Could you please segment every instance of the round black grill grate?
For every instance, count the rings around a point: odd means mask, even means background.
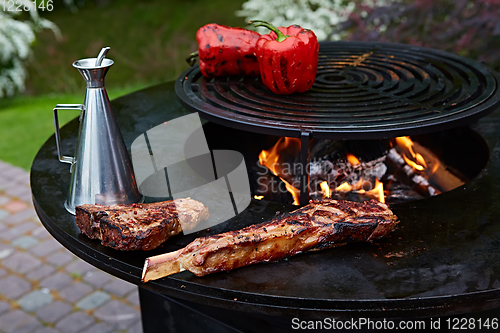
[[[200,112],[202,116],[211,121],[238,129],[282,136],[300,137],[302,132],[311,137],[327,138],[368,139],[419,134],[467,124],[495,110],[499,105],[498,89],[500,76],[482,63],[448,53],[409,45],[365,42],[321,42],[317,77],[313,88],[306,93],[289,95],[276,95],[266,88],[258,77],[222,77],[214,79],[206,79],[201,75],[198,65],[189,69],[176,81],[176,92],[182,104],[190,110]]]

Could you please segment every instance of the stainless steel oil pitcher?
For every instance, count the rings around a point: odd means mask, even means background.
[[[68,212],[75,214],[75,207],[84,204],[101,204],[105,205],[133,203],[140,202],[142,198],[137,186],[131,160],[115,118],[104,85],[104,78],[113,61],[104,57],[109,48],[104,48],[97,58],[82,59],[74,62],[73,66],[78,69],[86,81],[87,85],[84,104],[58,104],[53,110],[56,142],[59,161],[70,164],[71,179],[67,199],[64,205]],[[61,142],[57,110],[80,110],[80,121],[75,156],[73,157],[63,156],[61,149]]]

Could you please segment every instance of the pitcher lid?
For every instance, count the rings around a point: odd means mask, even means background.
[[[74,62],[73,63],[73,67],[77,68],[78,69],[97,69],[102,68],[109,67],[114,64],[113,60],[106,58],[104,58],[101,65],[99,66],[95,66],[95,63],[97,58],[87,58],[85,59],[81,59]]]

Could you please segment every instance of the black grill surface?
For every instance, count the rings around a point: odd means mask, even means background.
[[[474,128],[486,142],[490,159],[484,170],[469,182],[456,189],[430,198],[390,206],[401,221],[397,229],[386,238],[374,244],[353,244],[333,249],[298,255],[289,259],[274,263],[252,265],[226,273],[218,273],[199,278],[187,271],[143,284],[140,279],[145,257],[174,251],[187,245],[197,237],[233,230],[269,220],[296,207],[262,200],[253,200],[245,211],[224,223],[196,233],[172,237],[160,248],[150,251],[118,251],[102,246],[98,240],[93,240],[81,234],[73,216],[66,211],[63,204],[66,198],[70,180],[69,168],[57,160],[57,152],[53,136],[43,145],[34,160],[31,170],[31,183],[34,205],[42,223],[53,236],[73,253],[100,269],[159,294],[209,306],[227,319],[237,319],[223,309],[287,317],[285,323],[290,332],[291,318],[406,318],[447,316],[500,309],[500,171],[500,113],[496,112],[478,121]],[[160,124],[190,113],[177,102],[173,81],[127,95],[111,103],[127,147],[142,133]],[[79,123],[77,118],[61,128],[64,152],[74,151]],[[153,304],[158,309],[163,308],[162,304]],[[221,133],[230,138],[232,133]],[[477,149],[487,149],[482,144]],[[245,331],[255,331],[248,327]]]
[[[300,137],[303,132],[312,137],[323,138],[368,139],[420,134],[467,124],[495,110],[499,105],[499,98],[495,93],[499,87],[500,76],[482,63],[448,53],[425,48],[398,44],[363,42],[321,42],[317,77],[313,88],[306,93],[289,95],[276,95],[264,86],[259,77],[226,77],[207,79],[202,76],[198,66],[190,68],[177,80],[175,89],[180,102],[191,111],[198,111],[204,118],[217,123],[239,129],[260,133],[294,137]]]

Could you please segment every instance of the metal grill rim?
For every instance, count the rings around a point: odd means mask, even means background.
[[[321,42],[317,79],[312,89],[304,94],[275,95],[263,85],[259,77],[223,77],[207,79],[201,75],[198,65],[186,70],[176,82],[175,90],[180,101],[185,107],[216,123],[244,130],[267,134],[297,137],[306,132],[312,137],[339,139],[371,139],[404,135],[420,134],[468,124],[497,109],[499,105],[498,87],[500,78],[498,74],[482,63],[446,52],[401,44],[362,42]]]

